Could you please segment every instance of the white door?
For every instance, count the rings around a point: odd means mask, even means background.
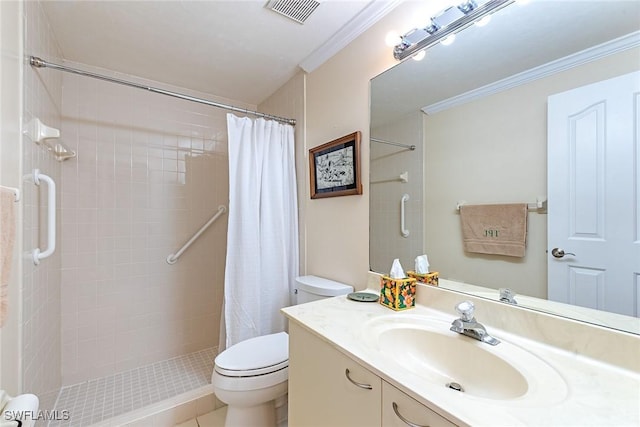
[[[548,101],[548,299],[633,316],[639,316],[640,296],[640,170],[640,72],[632,73],[551,96]]]

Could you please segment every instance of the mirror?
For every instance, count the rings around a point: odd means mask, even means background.
[[[432,271],[440,271],[441,287],[497,299],[499,287],[512,289],[520,306],[542,310],[635,333],[640,333],[640,318],[547,301],[547,267],[550,256],[547,252],[547,211],[533,207],[529,210],[526,253],[524,258],[467,253],[463,249],[457,203],[535,203],[547,195],[547,96],[640,70],[640,3],[633,1],[552,1],[538,0],[524,5],[512,4],[493,15],[490,23],[483,27],[471,26],[458,34],[451,46],[438,45],[428,49],[422,61],[407,60],[371,80],[370,263],[372,271],[387,273],[394,258],[399,258],[406,270],[413,269],[413,260],[418,254],[428,253]],[[400,220],[400,209],[404,209],[404,228]]]

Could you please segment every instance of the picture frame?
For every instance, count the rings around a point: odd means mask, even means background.
[[[309,150],[310,190],[311,199],[353,195],[361,195],[363,191],[361,182],[360,153],[361,132],[357,131]]]

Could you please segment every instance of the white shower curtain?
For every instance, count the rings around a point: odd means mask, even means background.
[[[298,225],[293,126],[270,120],[243,118],[228,113],[229,177],[230,191],[225,282],[224,321],[226,325],[226,347],[253,337],[283,331],[285,327],[285,320],[279,309],[290,305],[295,278],[298,274]]]

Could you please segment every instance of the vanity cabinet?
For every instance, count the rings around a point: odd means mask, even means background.
[[[427,426],[432,427],[455,427],[456,425],[428,408],[395,387],[383,381],[382,390],[382,426],[387,427]]]
[[[295,323],[290,321],[289,330],[289,425],[293,427],[372,427],[376,426],[393,427],[419,426],[444,427],[455,425],[388,383],[327,343]]]
[[[382,383],[381,379],[331,346],[294,323],[290,321],[289,334],[289,406],[288,424],[293,427],[341,427],[368,427],[381,425],[381,399]]]

